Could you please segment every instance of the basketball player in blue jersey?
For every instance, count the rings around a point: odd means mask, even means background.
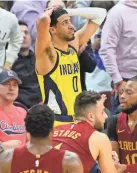
[[[37,37],[35,50],[36,56],[36,68],[37,72],[43,100],[44,104],[45,103],[55,112],[56,116],[56,125],[67,122],[73,122],[73,117],[74,111],[73,109],[74,101],[77,95],[81,92],[80,75],[80,65],[78,59],[77,53],[82,45],[88,41],[98,28],[104,20],[106,16],[106,10],[101,8],[86,8],[68,9],[64,9],[60,6],[56,7],[52,7],[47,9],[44,13],[40,15],[37,21]],[[70,16],[80,16],[89,19],[88,23],[81,29],[79,31],[75,32],[74,28],[70,20]]]

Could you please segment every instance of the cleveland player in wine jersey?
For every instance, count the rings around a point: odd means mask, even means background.
[[[122,164],[125,164],[125,168],[123,171],[132,173],[136,173],[137,171],[137,76],[131,79],[127,82],[124,90],[120,92],[119,96],[120,104],[122,111],[121,113],[115,116],[113,116],[108,120],[107,127],[107,132],[109,137],[111,141],[113,150],[117,152],[119,156],[119,159]]]
[[[42,95],[43,101],[45,103],[53,110],[56,115],[56,125],[73,121],[74,109],[73,107],[76,96],[81,92],[80,71],[80,66],[78,57],[77,53],[80,47],[88,41],[102,23],[106,15],[106,10],[99,8],[90,8],[64,9],[61,7],[53,7],[46,9],[44,13],[40,15],[37,21],[37,38],[35,50],[36,56],[36,69],[38,74],[38,78]],[[69,17],[74,15],[75,16],[77,15],[89,19],[88,23],[81,29],[78,31],[76,33]]]
[[[83,167],[81,162],[77,154],[68,151],[64,151],[58,150],[52,147],[51,142],[51,135],[53,128],[54,118],[54,114],[47,105],[36,105],[29,110],[27,116],[25,120],[25,124],[27,132],[30,133],[30,144],[21,148],[17,148],[13,150],[6,150],[1,152],[0,155],[0,173],[8,173],[6,172],[15,173],[75,173],[83,173]]]
[[[90,169],[92,168],[96,161],[98,161],[100,167],[101,173],[117,173],[116,169],[112,160],[112,154],[111,156],[112,151],[110,142],[108,138],[105,134],[102,133],[97,131],[97,130],[101,131],[104,127],[104,123],[107,116],[105,112],[104,111],[104,102],[106,98],[105,96],[102,96],[96,92],[86,91],[81,92],[76,98],[75,105],[74,103],[75,118],[75,122],[71,124],[57,126],[54,130],[53,137],[52,141],[55,148],[68,149],[66,150],[72,151],[78,154],[83,164],[84,168],[84,173],[89,173]]]

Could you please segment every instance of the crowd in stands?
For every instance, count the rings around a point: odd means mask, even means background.
[[[46,104],[55,114],[55,122],[56,130],[53,135],[53,144],[57,145],[65,141],[55,132],[60,130],[60,124],[63,124],[61,130],[68,128],[72,125],[65,126],[64,124],[73,123],[75,117],[77,121],[78,111],[75,104],[79,101],[75,99],[81,99],[79,109],[82,112],[81,106],[85,111],[85,104],[94,104],[94,99],[92,97],[96,92],[96,101],[100,100],[102,96],[106,96],[103,102],[105,106],[103,114],[107,115],[103,123],[105,130],[102,127],[97,134],[101,140],[107,141],[103,143],[109,148],[108,137],[111,142],[113,151],[117,153],[113,159],[117,172],[122,173],[137,173],[137,28],[137,0],[113,0],[109,1],[77,0],[73,1],[65,0],[43,0],[39,1],[0,1],[0,141],[3,145],[4,150],[14,147],[22,146],[30,140],[30,132],[25,130],[24,119],[29,111],[36,105]],[[61,27],[62,18],[55,19],[58,14],[52,11],[60,6],[64,9],[60,12],[64,15],[71,14],[71,18],[66,20],[64,26],[69,25],[71,32],[75,32],[77,41],[73,42],[73,38],[69,40],[64,44],[59,44],[59,40],[56,36],[64,30],[55,29],[58,21]],[[111,164],[111,160],[108,155],[110,162],[110,167],[106,167],[105,157],[100,154],[103,150],[107,152],[105,148],[97,149],[97,153],[94,153],[88,143],[92,157],[95,154],[94,164],[83,166],[86,171],[83,173],[88,173],[89,169],[93,173],[100,173],[100,169],[104,173],[107,168],[113,171],[110,173],[117,173]],[[86,121],[92,121],[86,110],[81,116],[86,116]],[[88,136],[88,130],[92,131],[91,127],[84,130]],[[97,145],[95,141],[90,141],[92,146]],[[100,136],[100,133],[106,133],[105,137]],[[80,115],[78,120],[85,121]],[[80,96],[86,99],[84,104]],[[79,12],[75,13],[76,8],[80,10],[81,14]],[[73,147],[72,152],[78,153]],[[116,161],[115,157],[119,157],[119,161]],[[71,84],[73,87],[73,92],[70,88]],[[99,158],[104,159],[101,163]],[[91,10],[91,14],[87,13]],[[96,126],[93,122],[93,127]],[[95,92],[94,94],[90,90]]]

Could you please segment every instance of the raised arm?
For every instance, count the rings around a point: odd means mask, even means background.
[[[80,160],[78,155],[77,154],[72,152],[66,151],[64,156],[63,163],[63,173],[84,173],[83,168],[83,166]]]
[[[89,40],[97,30],[100,25],[101,25],[104,20],[106,16],[106,10],[102,8],[93,8],[89,7],[87,8],[83,8],[71,9],[67,9],[68,12],[70,16],[79,16],[84,18],[89,19],[88,23],[84,25],[81,29],[77,31],[75,35],[76,39],[78,39],[78,48]]]
[[[54,66],[55,65],[57,56],[56,57],[56,52],[52,44],[51,40],[51,36],[49,31],[51,19],[50,20],[51,13],[52,15],[53,8],[50,8],[52,9],[47,10],[39,16],[39,17],[37,21],[37,35],[35,51],[36,57],[36,69],[38,73],[38,74],[43,75],[47,74]]]
[[[97,132],[94,132],[91,136],[89,140],[89,147],[92,155],[95,160],[98,160],[99,165],[101,172],[102,173],[117,173],[117,172],[112,159],[112,149],[111,144],[108,138],[105,134]]]

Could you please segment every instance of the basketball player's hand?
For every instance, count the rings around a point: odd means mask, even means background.
[[[117,173],[125,173],[125,172],[127,168],[128,167],[124,164],[117,163],[116,165],[115,163],[116,170],[117,168]]]
[[[53,11],[54,7],[54,6],[47,8],[44,10],[44,14],[48,14],[50,17]]]
[[[21,141],[17,140],[11,140],[7,141],[2,143],[2,144],[4,148],[4,149],[8,149],[17,147],[21,145]]]
[[[50,17],[52,13],[53,9],[52,7],[50,8],[46,8],[44,12],[40,15],[37,21],[36,27],[37,25],[37,30],[39,30],[39,28],[43,27],[43,24],[41,26],[41,22],[42,24],[43,22],[46,26],[48,22],[49,25],[51,22],[51,18]]]
[[[114,162],[115,163],[119,163],[119,161],[118,154],[114,151],[112,151],[112,158]]]

